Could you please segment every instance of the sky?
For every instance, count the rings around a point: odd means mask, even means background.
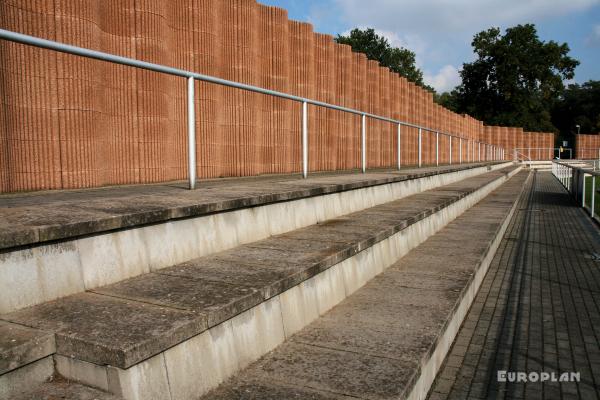
[[[371,27],[384,36],[395,46],[408,48],[416,53],[417,66],[423,71],[425,80],[439,92],[448,91],[460,83],[459,71],[464,63],[474,60],[471,44],[474,35],[493,26],[503,29],[523,23],[534,23],[542,40],[568,44],[571,50],[570,55],[581,62],[575,72],[574,82],[581,83],[590,80],[600,80],[600,0],[257,0],[261,3],[286,8],[289,18],[312,23],[315,31],[334,35],[347,33],[354,27]]]

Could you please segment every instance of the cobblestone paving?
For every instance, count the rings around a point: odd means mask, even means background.
[[[600,258],[600,232],[587,216],[570,199],[558,181],[548,172],[539,172],[533,178],[523,197],[470,311],[428,395],[429,400],[448,399],[600,399]],[[557,379],[562,372],[580,372],[580,382],[546,382],[498,382],[498,371],[523,372],[554,372]]]

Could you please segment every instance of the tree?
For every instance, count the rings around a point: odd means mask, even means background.
[[[560,131],[564,135],[573,134],[577,132],[576,124],[580,126],[580,132],[587,134],[600,132],[600,81],[595,81],[591,80],[580,85],[578,84],[570,84],[559,99],[555,104],[552,110],[552,122]]]
[[[336,43],[350,45],[353,51],[364,53],[368,59],[378,61],[382,66],[387,67],[392,71],[397,73],[405,77],[410,81],[430,91],[435,92],[433,88],[427,85],[423,81],[423,74],[421,70],[416,67],[415,57],[415,53],[407,49],[392,47],[386,38],[375,33],[374,29],[370,28],[363,30],[356,28],[350,32],[349,36],[338,35],[335,39]]]
[[[569,48],[566,43],[560,44],[553,41],[546,42],[540,41],[534,24],[526,24],[506,29],[503,37],[499,28],[492,28],[475,35],[471,44],[478,59],[471,63],[465,63],[461,72],[462,83],[454,92],[452,101],[446,100],[448,104],[456,106],[454,110],[460,113],[466,113],[491,125],[520,126],[529,131],[557,131],[551,120],[551,111],[552,107],[564,90],[563,79],[573,79],[575,68],[580,62],[568,56]]]

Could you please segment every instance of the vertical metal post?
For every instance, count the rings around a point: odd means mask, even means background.
[[[586,209],[585,208],[585,196],[586,190],[585,192],[586,175],[587,174],[583,173],[582,188],[582,208]]]
[[[459,164],[462,164],[462,137],[460,137],[459,140]]]
[[[478,161],[481,162],[481,142],[478,142]]]
[[[401,168],[401,124],[398,124],[397,131],[397,167],[399,171]]]
[[[366,162],[367,164],[366,157],[366,115],[362,113],[361,124],[361,144],[362,172],[365,173],[366,171]]]
[[[418,166],[421,167],[422,163],[422,130],[420,127],[418,130]]]
[[[302,104],[302,168],[302,172],[303,178],[307,178],[308,174],[308,104],[305,100]]]
[[[595,206],[595,186],[596,176],[592,175],[592,185],[591,204],[591,217],[594,218]]]
[[[439,132],[436,132],[436,166],[439,166]]]
[[[187,107],[188,119],[187,123],[188,133],[188,165],[189,187],[190,190],[195,189],[196,179],[196,154],[195,121],[194,86],[195,82],[193,77],[188,77],[187,80]]]
[[[449,136],[449,164],[452,164],[452,136]]]

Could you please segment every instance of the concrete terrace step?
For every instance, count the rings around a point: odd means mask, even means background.
[[[291,337],[282,345],[202,398],[208,400],[258,400],[298,398],[307,399],[417,399],[425,397],[475,295],[518,203],[523,187],[529,185],[528,172],[521,172],[412,251],[331,310]]]
[[[10,400],[57,400],[61,399],[68,400],[122,400],[122,398],[106,392],[57,377],[13,398]]]
[[[265,238],[311,225],[504,167],[512,163],[493,163],[356,174],[317,174],[303,181],[296,176],[237,179],[203,182],[198,190],[190,191],[176,185],[152,185],[0,196],[0,313],[6,313],[113,283]]]
[[[57,372],[69,378],[121,395],[127,399],[192,398],[209,389],[276,346],[349,295],[517,172],[519,167],[507,167],[329,221],[204,257],[90,291],[3,315],[1,319],[55,334],[56,352],[54,356]]]
[[[123,229],[237,209],[328,194],[461,171],[488,166],[503,164],[492,162],[423,168],[408,168],[397,171],[375,171],[364,174],[334,173],[318,173],[303,181],[296,176],[274,176],[224,179],[201,182],[198,190],[189,191],[184,184],[167,184],[124,186],[95,189],[9,194],[0,194],[0,249],[5,249],[63,239],[67,239],[119,229]]]

